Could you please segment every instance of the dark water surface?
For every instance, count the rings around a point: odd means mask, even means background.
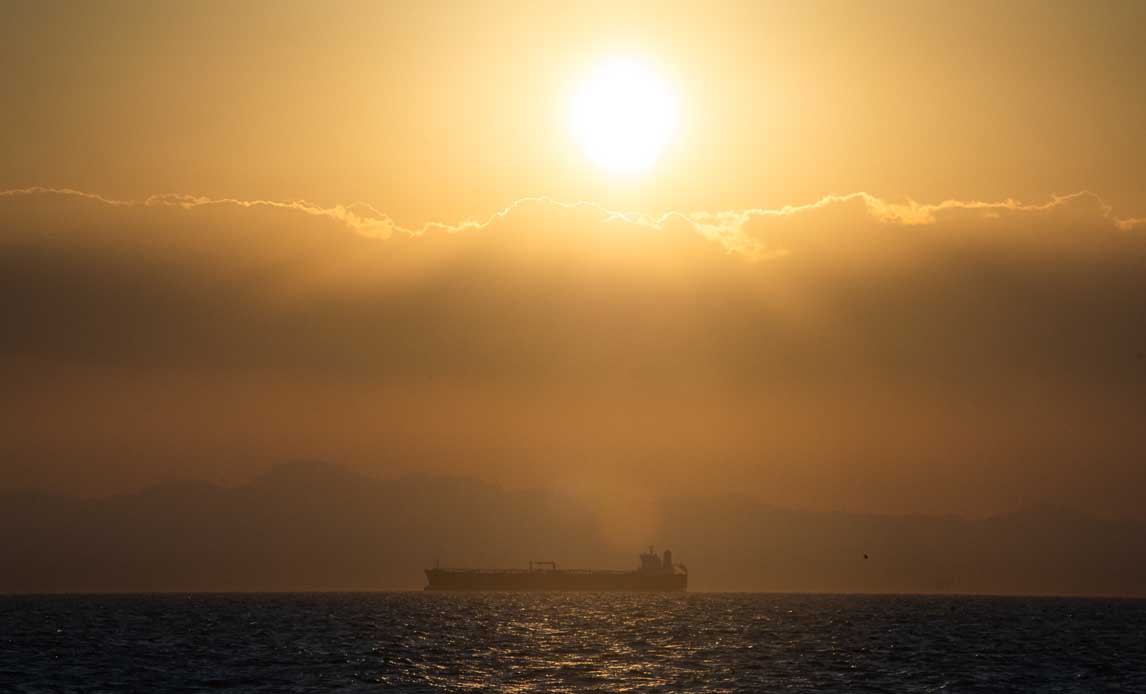
[[[169,692],[217,690],[252,692],[336,691],[665,692],[1113,692],[1146,692],[1146,601],[1089,599],[741,594],[457,594],[379,593],[347,594],[44,596],[0,597],[0,692]]]

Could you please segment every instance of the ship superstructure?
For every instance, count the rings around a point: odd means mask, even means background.
[[[681,592],[687,589],[687,568],[682,564],[674,564],[671,550],[664,550],[663,557],[650,549],[640,555],[639,568],[631,570],[560,569],[555,561],[530,561],[527,569],[434,568],[425,570],[428,582],[425,590],[511,590],[572,591],[580,590],[595,591],[636,591]]]

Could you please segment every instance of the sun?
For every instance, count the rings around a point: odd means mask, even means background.
[[[598,65],[584,80],[575,92],[572,105],[572,129],[574,137],[587,158],[610,175],[627,176],[637,175],[648,171],[656,162],[677,129],[677,97],[670,84],[646,65],[633,60],[615,59]]]

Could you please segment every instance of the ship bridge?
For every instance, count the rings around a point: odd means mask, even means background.
[[[653,547],[649,546],[648,551],[640,554],[640,562],[639,571],[648,574],[674,574],[678,568],[683,572],[687,573],[683,565],[674,565],[672,559],[672,554],[671,550],[666,549],[663,554],[663,558],[655,552]]]

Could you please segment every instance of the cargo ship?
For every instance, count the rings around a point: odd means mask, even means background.
[[[424,590],[433,591],[629,591],[684,592],[687,588],[687,568],[682,564],[674,564],[671,551],[665,550],[662,558],[650,546],[649,551],[641,554],[639,568],[632,570],[559,569],[555,561],[530,561],[527,569],[432,568],[424,570],[429,583]]]

